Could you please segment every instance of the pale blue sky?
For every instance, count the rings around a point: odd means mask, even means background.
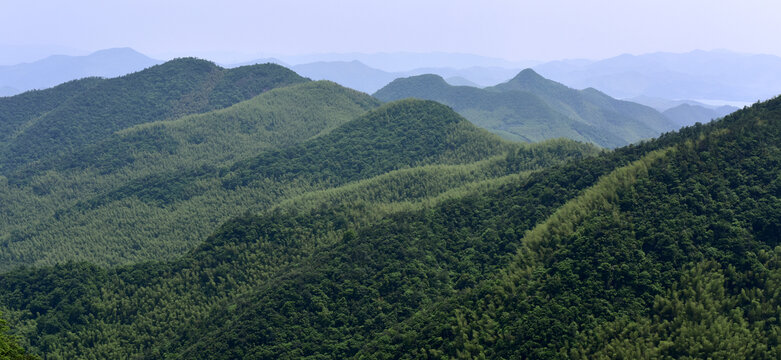
[[[222,57],[227,61],[263,56],[341,52],[447,52],[470,53],[513,60],[551,60],[565,58],[604,58],[624,53],[636,54],[660,51],[685,52],[696,49],[725,49],[742,52],[781,55],[781,42],[776,39],[781,30],[781,2],[773,0],[665,0],[643,1],[621,0],[555,0],[521,1],[490,0],[460,1],[390,0],[378,1],[356,0],[334,1],[297,0],[269,1],[134,0],[70,1],[0,0],[0,45],[49,45],[86,51],[127,46],[157,58],[188,55]]]

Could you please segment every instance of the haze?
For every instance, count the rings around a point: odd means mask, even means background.
[[[781,3],[755,0],[727,1],[702,0],[612,1],[577,1],[565,0],[538,2],[524,1],[380,1],[350,0],[329,2],[305,0],[271,1],[154,1],[150,0],[92,1],[12,1],[0,4],[0,43],[5,51],[0,62],[9,63],[23,56],[34,57],[35,49],[76,55],[111,47],[130,47],[160,60],[180,56],[199,56],[225,62],[235,62],[264,56],[352,52],[437,52],[468,53],[513,60],[550,60],[566,58],[604,58],[624,53],[638,54],[661,51],[684,52],[696,49],[726,49],[739,52],[781,55],[781,42],[767,40],[768,35],[781,33],[781,22],[777,21]]]

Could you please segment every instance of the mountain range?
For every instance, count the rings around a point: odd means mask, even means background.
[[[594,143],[603,147],[616,147],[650,138],[677,128],[675,124],[653,109],[634,103],[616,100],[594,89],[576,90],[546,79],[530,69],[526,69],[507,82],[495,86],[482,89],[472,87],[448,85],[441,77],[434,75],[425,75],[395,80],[374,94],[379,100],[390,101],[411,97],[438,101],[453,107],[458,112],[477,125],[514,140],[535,141],[561,137]]]
[[[640,55],[623,55],[598,61],[566,60],[540,64],[533,67],[537,72],[546,77],[575,88],[594,87],[612,96],[620,98],[634,98],[640,96],[670,99],[706,99],[726,101],[741,101],[749,103],[770,98],[778,94],[781,90],[778,85],[781,81],[781,58],[770,55],[743,54],[725,51],[704,51],[698,50],[687,53],[656,53]]]
[[[371,96],[328,81],[311,81],[280,65],[262,64],[226,69],[204,60],[183,57],[118,78],[88,78],[0,99],[0,354],[13,359],[132,358],[208,359],[609,358],[780,358],[781,350],[781,96],[716,119],[670,131],[676,124],[650,107],[615,99],[594,89],[576,90],[524,69],[509,81],[485,89],[450,85],[437,74],[398,79]],[[506,140],[473,124],[470,117],[490,125],[510,119],[505,137],[540,136],[532,143]],[[584,137],[583,141],[544,138],[556,131]],[[604,150],[591,144],[610,140],[616,143]]]
[[[653,97],[662,99],[691,101],[699,99],[711,100],[722,105],[740,103],[740,106],[773,96],[781,90],[776,85],[781,77],[781,58],[768,55],[747,55],[723,51],[694,51],[680,54],[662,53],[639,55],[625,55],[603,60],[563,60],[547,62],[529,61],[508,61],[471,55],[398,53],[360,54],[326,54],[259,59],[225,66],[234,67],[265,63],[274,63],[293,68],[302,75],[317,80],[330,80],[351,88],[369,93],[373,93],[394,79],[430,73],[439,75],[446,79],[461,77],[452,84],[486,87],[507,81],[524,68],[532,66],[536,71],[546,77],[577,89],[593,87],[613,97],[631,100]],[[113,77],[137,71],[161,62],[150,58],[128,48],[102,50],[87,56],[53,56],[28,63],[0,66],[0,96],[8,96],[32,89],[43,89],[68,81],[90,76]]]

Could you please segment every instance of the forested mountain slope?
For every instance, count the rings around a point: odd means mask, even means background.
[[[563,206],[519,241],[521,246],[503,270],[472,288],[430,307],[376,339],[359,354],[371,358],[401,358],[452,356],[499,358],[525,357],[534,358],[741,358],[774,359],[781,356],[780,294],[781,276],[781,160],[781,97],[735,113],[712,125],[692,127],[639,148],[647,148],[646,155],[600,179],[595,186]]]
[[[12,205],[2,207],[2,220],[16,227],[0,237],[0,255],[6,271],[0,274],[0,309],[24,348],[52,359],[88,358],[331,359],[356,358],[780,358],[781,348],[781,97],[757,104],[709,124],[688,127],[653,140],[602,152],[592,146],[563,139],[533,144],[513,144],[477,128],[443,104],[409,98],[380,106],[367,96],[327,82],[308,82],[272,90],[222,110],[128,127],[54,157],[25,164],[0,181],[0,195]],[[589,90],[567,97],[571,90],[545,82],[526,72],[510,83],[479,93],[462,86],[456,92],[492,101],[519,94],[544,112],[556,100],[562,125],[575,114],[591,114],[596,124],[624,106]],[[50,212],[48,220],[33,224],[19,224],[24,215]],[[101,155],[117,147],[118,160],[108,165]],[[441,90],[441,83],[418,82]],[[68,199],[60,209],[56,199]]]
[[[53,107],[45,103],[40,107],[42,111],[29,111],[16,117],[7,130],[14,133],[0,149],[4,149],[0,163],[0,170],[5,176],[26,163],[70,152],[83,145],[101,140],[116,131],[143,123],[175,118],[180,116],[223,108],[255,96],[272,88],[307,81],[286,68],[271,64],[249,66],[232,69],[223,69],[207,61],[189,58],[175,60],[118,78],[100,80],[85,89],[73,86],[53,88],[61,92],[66,91],[73,94]],[[27,104],[20,101],[40,93],[35,91],[32,95],[24,94],[0,101],[0,113],[18,114]],[[45,91],[43,95],[51,98],[53,91]],[[0,119],[0,123],[6,123],[7,119]]]
[[[410,97],[439,101],[450,106],[477,125],[512,139],[534,141],[562,137],[594,143],[604,147],[616,147],[657,136],[662,133],[676,129],[675,125],[655,110],[635,103],[616,100],[593,89],[575,90],[543,78],[528,68],[508,82],[484,89],[462,86],[451,86],[437,75],[424,75],[396,80],[374,94],[379,100],[388,101]]]
[[[289,149],[276,150],[237,165],[226,173],[226,186],[245,183],[254,186],[266,186],[263,177],[310,184],[338,184],[376,174],[380,176],[346,184],[339,188],[309,193],[282,203],[274,210],[238,218],[225,224],[201,246],[180,260],[165,262],[151,262],[109,269],[74,263],[47,268],[16,270],[0,277],[2,300],[17,330],[25,334],[31,348],[52,358],[141,356],[152,358],[181,353],[182,347],[208,332],[212,318],[224,319],[226,309],[244,309],[243,299],[289,276],[289,272],[311,263],[313,255],[334,246],[345,247],[344,239],[354,239],[353,228],[373,226],[390,214],[423,214],[432,206],[527,177],[531,170],[596,153],[595,147],[568,141],[556,141],[524,146],[508,144],[470,124],[445,106],[432,102],[407,100],[383,106],[327,134]],[[386,327],[383,322],[368,330],[373,333]],[[471,157],[480,161],[460,165]],[[529,211],[540,210],[530,205]]]
[[[29,91],[19,95],[10,97],[0,97],[0,145],[6,145],[6,142],[13,138],[18,131],[22,130],[24,126],[27,122],[48,112],[56,108],[72,97],[76,96],[89,89],[101,81],[99,78],[87,78],[83,79],[71,81],[46,90]]]
[[[307,192],[341,185],[401,168],[430,164],[463,164],[503,154],[518,147],[477,128],[445,106],[433,102],[405,101],[386,105],[324,133],[319,133],[304,142],[277,149],[272,146],[255,156],[246,151],[242,159],[220,163],[215,161],[188,166],[191,153],[185,152],[183,157],[169,156],[137,170],[140,176],[120,181],[108,181],[132,172],[135,164],[115,175],[108,174],[102,183],[88,176],[86,182],[78,171],[79,187],[91,186],[95,190],[75,197],[64,207],[55,202],[46,217],[36,223],[15,214],[38,210],[25,208],[24,204],[36,204],[37,198],[56,199],[59,193],[69,193],[72,186],[65,186],[49,194],[35,195],[38,183],[32,184],[27,198],[19,196],[16,185],[6,183],[7,198],[17,200],[8,219],[20,221],[2,238],[9,249],[1,253],[5,269],[21,264],[53,264],[68,260],[87,260],[101,264],[118,264],[151,259],[165,259],[182,254],[204,239],[218,224],[245,211],[259,211],[287,198]],[[332,83],[320,83],[320,86],[302,84],[290,94],[302,94],[324,86],[336,93],[323,98],[337,99],[339,90],[348,96],[342,102],[354,101],[368,106],[374,104],[367,95],[353,92]],[[193,122],[219,120],[221,112],[206,115],[210,120],[197,116],[187,120]],[[286,126],[279,124],[276,132],[267,132],[269,136],[284,138]],[[53,186],[62,180],[47,172],[45,179]],[[311,102],[314,113],[325,109],[323,102]],[[305,110],[303,102],[295,101],[287,109]],[[321,111],[319,117],[329,121],[342,119],[341,115],[328,120],[328,111]],[[236,114],[243,108],[241,104],[224,111]],[[99,175],[101,169],[88,169],[87,174]],[[139,142],[154,138],[145,132]],[[362,111],[363,106],[353,106],[353,112]],[[153,131],[158,135],[166,131]]]

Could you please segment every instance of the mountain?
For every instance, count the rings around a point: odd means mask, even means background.
[[[382,220],[383,214],[404,211],[422,211],[425,207],[487,187],[499,186],[547,165],[596,153],[595,147],[568,141],[558,141],[529,145],[509,144],[474,126],[445,106],[429,101],[408,100],[385,105],[353,120],[326,134],[288,148],[281,148],[238,163],[225,171],[226,186],[258,186],[261,193],[274,192],[266,183],[275,179],[287,184],[305,183],[308,190],[319,184],[344,184],[336,188],[304,193],[256,215],[250,212],[219,227],[216,235],[181,259],[108,268],[73,262],[52,267],[22,269],[0,276],[2,304],[12,316],[22,316],[33,322],[27,344],[50,357],[78,357],[90,354],[100,357],[133,356],[156,357],[172,352],[185,343],[185,333],[199,338],[199,324],[221,311],[222,304],[235,303],[254,287],[265,287],[268,280],[322,247],[327,249],[353,226]],[[78,337],[98,334],[101,348],[92,348],[80,340],[64,342],[47,340],[37,337],[38,328],[55,336],[78,333]],[[28,308],[27,299],[45,297],[54,289],[79,278],[65,297],[40,307]],[[72,314],[83,313],[88,308],[115,309],[118,316],[94,313],[95,321],[71,322],[60,309],[73,303]],[[214,288],[200,281],[214,276],[233,279]],[[28,281],[39,284],[20,292],[12,289]],[[26,317],[24,307],[41,316]],[[152,325],[150,333],[139,327]],[[238,257],[225,257],[224,250]],[[99,282],[105,291],[93,286]],[[149,194],[149,186],[141,189]],[[247,242],[246,235],[255,239]]]
[[[480,87],[480,86],[473,82],[467,79],[460,76],[454,76],[446,79],[445,79],[447,83],[453,86],[465,86],[476,87]]]
[[[662,114],[680,126],[690,126],[697,122],[706,123],[714,119],[725,116],[737,110],[737,108],[730,106],[725,106],[713,108],[707,108],[702,106],[685,103],[666,110]]]
[[[578,89],[590,87],[598,88],[611,96],[619,98],[631,98],[641,96],[657,97],[669,99],[708,99],[726,101],[742,101],[751,102],[772,97],[781,92],[781,58],[770,55],[757,55],[743,54],[724,51],[704,51],[699,50],[686,53],[656,53],[640,55],[623,55],[599,61],[561,61],[536,65],[534,69],[546,77]]]
[[[401,72],[390,72],[370,67],[356,60],[348,61],[316,62],[296,65],[291,68],[303,76],[315,79],[329,80],[351,88],[368,93],[375,92],[395,79],[425,74],[436,74],[449,79],[462,79],[458,85],[479,86],[490,86],[506,80],[516,74],[518,70],[498,67],[475,67],[459,68],[437,67],[418,68]]]
[[[343,62],[358,61],[370,67],[388,72],[405,72],[415,69],[436,67],[441,68],[452,68],[461,69],[473,67],[480,67],[514,69],[529,67],[540,63],[536,61],[511,61],[471,54],[448,53],[438,52],[421,53],[407,52],[395,52],[391,53],[332,53],[286,56],[278,57],[287,63],[296,65],[317,62]]]
[[[401,169],[282,203],[267,212],[246,214],[223,224],[203,244],[181,259],[107,269],[84,263],[21,269],[0,275],[0,302],[28,348],[53,358],[97,357],[102,358],[388,358],[455,357],[498,358],[709,358],[775,358],[781,355],[778,288],[781,283],[779,149],[781,130],[781,97],[707,124],[689,127],[647,142],[587,157],[578,143],[560,141],[523,145],[501,156],[490,156],[474,163]],[[382,127],[454,129],[468,124],[444,107],[430,102],[408,100],[381,107],[346,125],[337,142],[351,131],[368,126],[361,134],[387,136]],[[296,179],[304,163],[296,160],[288,168],[280,158],[319,160],[315,148],[339,155],[340,149],[313,140],[315,145],[298,145],[299,151],[276,150],[272,159],[247,161],[249,168],[286,179]],[[348,152],[366,160],[399,150],[380,143],[362,152],[372,141],[359,140]],[[435,184],[488,172],[498,175],[450,189]],[[317,169],[344,168],[361,160],[335,157],[341,166],[319,161],[305,163]],[[421,140],[413,140],[403,154],[431,158]],[[454,156],[464,149],[449,144],[435,147]],[[422,174],[440,175],[436,181]]]
[[[348,62],[317,62],[298,65],[292,67],[292,69],[303,76],[317,80],[329,80],[354,89],[368,93],[374,92],[398,77],[396,74],[391,73],[369,67],[357,61],[352,61]]]
[[[100,141],[118,130],[143,123],[175,118],[183,115],[219,109],[250,98],[272,88],[305,81],[302,77],[283,67],[270,64],[224,69],[204,60],[185,58],[170,61],[130,75],[109,79],[91,79],[89,88],[60,95],[65,100],[52,108],[33,103],[27,108],[20,108],[21,101],[38,97],[46,97],[49,92],[0,99],[0,113],[26,113],[13,121],[13,127],[8,129],[8,134],[14,134],[0,145],[0,173],[6,176],[22,165],[49,157],[62,155],[90,142]]]
[[[739,109],[738,107],[723,105],[710,105],[702,102],[691,100],[671,100],[662,98],[645,96],[640,96],[636,97],[625,99],[625,100],[634,102],[651,107],[660,112],[685,104],[702,107],[708,109],[715,109],[720,107],[724,107],[723,111],[727,111],[727,107],[733,109],[733,112]]]
[[[519,72],[519,68],[490,67],[486,66],[471,66],[462,68],[432,67],[419,68],[408,71],[404,73],[399,77],[406,77],[427,74],[435,74],[447,79],[457,77],[461,77],[477,85],[462,84],[462,86],[488,87],[504,82],[513,77]]]
[[[77,56],[55,55],[33,62],[14,65],[0,66],[0,87],[14,88],[18,92],[36,89],[45,89],[71,80],[89,77],[115,77],[138,71],[160,63],[160,61],[149,58],[129,48],[117,48],[98,51],[85,56]]]
[[[61,46],[51,45],[22,45],[0,44],[0,66],[9,65],[16,65],[16,64],[33,62],[55,54],[72,55],[85,55],[87,52],[80,50]]]
[[[276,58],[270,57],[268,58],[260,58],[249,61],[242,62],[236,63],[228,63],[222,66],[229,68],[233,68],[237,67],[253,65],[270,63],[280,65],[285,67],[290,68],[290,65]]]
[[[286,196],[302,191],[302,184],[270,182],[253,188],[229,189],[223,187],[219,173],[239,161],[249,159],[271,150],[291,146],[326,134],[378,105],[378,101],[365,94],[328,82],[303,82],[268,90],[253,98],[219,110],[131,126],[59,156],[51,156],[28,165],[6,178],[0,178],[0,200],[5,205],[0,211],[0,243],[13,244],[13,252],[1,252],[2,267],[9,268],[21,263],[50,264],[70,260],[89,260],[104,265],[151,259],[163,259],[186,252],[211,232],[216,225],[253,207],[264,208]],[[266,81],[272,81],[280,74],[269,70]],[[260,69],[279,69],[262,65]]]
[[[781,273],[779,177],[779,137],[781,133],[781,98],[775,98],[709,124],[692,127],[640,146],[620,149],[587,166],[594,169],[610,158],[624,158],[590,187],[518,239],[520,246],[500,272],[453,297],[430,306],[382,334],[371,344],[363,347],[356,357],[381,358],[414,358],[428,355],[488,358],[635,358],[642,357],[665,358],[775,358],[781,354],[777,333],[781,324],[776,316],[779,303],[777,292]]]
[[[379,99],[385,101],[413,97],[438,101],[450,106],[477,125],[512,139],[532,141],[561,137],[590,142],[606,147],[616,147],[652,137],[675,128],[674,124],[653,109],[634,103],[616,100],[594,89],[578,91],[541,77],[532,70],[526,69],[508,82],[484,89],[449,85],[440,76],[424,75],[396,80],[374,94]]]

